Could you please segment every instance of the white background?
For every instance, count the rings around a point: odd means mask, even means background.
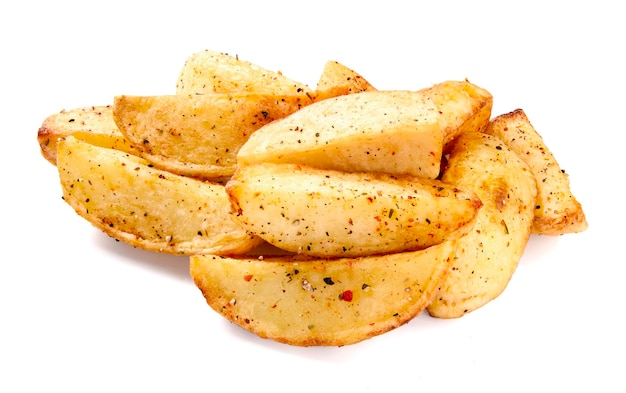
[[[0,258],[0,391],[126,392],[131,391],[335,391],[339,392],[418,391],[566,391],[623,392],[626,343],[623,236],[625,217],[623,203],[624,69],[623,14],[614,2],[492,2],[336,2],[185,2],[47,2],[3,2],[0,8],[0,74],[2,151],[1,238],[5,250]],[[36,133],[44,118],[63,109],[110,103],[116,94],[173,94],[178,73],[188,55],[203,49],[225,51],[314,86],[325,62],[333,58],[356,70],[379,89],[417,89],[448,79],[468,79],[494,94],[494,115],[522,107],[570,177],[573,192],[583,204],[590,225],[586,233],[556,237],[533,237],[514,277],[502,296],[484,307],[458,320],[437,320],[424,315],[391,332],[352,346],[337,348],[298,348],[263,340],[232,325],[210,309],[188,275],[188,259],[161,255],[131,248],[102,235],[62,201],[56,169],[40,156]]]

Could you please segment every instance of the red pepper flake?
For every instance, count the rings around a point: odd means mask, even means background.
[[[251,280],[253,276],[254,275],[249,274],[244,276],[244,280],[248,282],[251,281]]]
[[[350,302],[353,300],[353,292],[350,290],[345,290],[339,297],[340,299],[345,301]]]

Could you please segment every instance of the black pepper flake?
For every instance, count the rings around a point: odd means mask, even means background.
[[[330,285],[334,285],[334,282],[331,277],[326,277],[322,280],[327,284]]]

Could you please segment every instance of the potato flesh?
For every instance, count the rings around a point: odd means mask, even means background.
[[[172,95],[160,96],[119,96],[115,98],[113,114],[116,123],[124,135],[140,152],[141,156],[158,167],[177,174],[205,179],[214,179],[231,176],[236,167],[236,155],[240,147],[247,141],[251,134],[262,126],[296,111],[312,102],[306,94],[287,95],[283,96],[248,93],[230,94],[225,93],[195,96]]]
[[[111,106],[92,106],[61,111],[46,118],[39,129],[37,138],[43,157],[51,163],[56,166],[57,144],[58,140],[71,135],[95,145],[137,154],[136,151],[125,138],[116,125],[113,118]]]
[[[584,231],[588,226],[584,212],[581,205],[572,193],[568,175],[561,168],[553,154],[545,144],[543,139],[530,122],[523,110],[519,109],[512,112],[498,116],[492,120],[485,132],[498,137],[523,160],[529,165],[537,183],[538,194],[532,229],[534,234],[545,235],[559,235]]]
[[[98,147],[76,139],[70,137],[58,143],[58,167],[64,199],[79,214],[108,235],[142,249],[172,254],[187,255],[198,253],[243,253],[260,244],[261,240],[247,233],[232,221],[229,214],[229,201],[223,185],[209,183],[179,176],[149,167],[145,160],[120,151]]]
[[[493,97],[488,91],[468,81],[446,81],[434,85],[421,91],[434,102],[437,107],[440,114],[440,124],[443,134],[444,148],[444,152],[447,152],[449,144],[459,135],[467,132],[480,131],[487,127],[490,119],[493,105]]]
[[[298,164],[351,172],[376,172],[412,175],[435,179],[439,174],[443,143],[437,107],[423,93],[406,91],[370,91],[331,98],[317,102],[289,116],[265,126],[254,133],[240,150],[237,157],[239,165],[248,165],[265,162]]]
[[[449,238],[461,236],[469,230],[482,203],[475,194],[438,181],[405,176],[399,177],[383,174],[350,173],[312,168],[289,164],[259,164],[240,168],[225,186],[231,200],[233,214],[242,227],[277,247],[292,252],[324,257],[357,256],[422,249],[440,243]]]
[[[325,65],[322,73],[319,79],[315,90],[316,100],[320,100],[338,96],[358,93],[366,91],[374,91],[378,90],[357,72],[336,61],[328,61]]]
[[[205,50],[190,55],[180,71],[177,83],[177,94],[188,95],[204,95],[216,93],[249,92],[266,94],[287,95],[312,92],[310,88],[304,84],[288,78],[281,73],[269,70],[252,63],[228,54],[209,50]]]
[[[386,332],[407,322],[419,314],[430,301],[447,270],[455,249],[455,241],[451,240],[420,251],[359,258],[347,258],[328,260],[318,260],[292,256],[255,258],[231,258],[206,255],[191,256],[190,271],[195,283],[202,292],[208,304],[227,319],[261,337],[292,345],[305,346],[319,345],[338,346],[352,344]]]
[[[498,138],[480,133],[466,133],[459,136],[452,149],[447,166],[442,175],[442,180],[473,191],[478,195],[483,203],[472,229],[459,240],[456,254],[449,273],[442,283],[439,292],[428,308],[429,314],[434,317],[445,318],[458,318],[481,307],[501,294],[510,280],[524,251],[530,235],[530,230],[534,212],[534,203],[537,193],[535,181],[528,166]]]

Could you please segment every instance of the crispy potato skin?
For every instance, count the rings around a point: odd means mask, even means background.
[[[473,227],[468,233],[459,240],[457,252],[448,275],[441,285],[439,292],[428,308],[429,314],[434,317],[445,318],[458,318],[481,307],[501,294],[510,280],[524,251],[530,235],[534,211],[534,203],[537,193],[535,181],[528,165],[523,161],[498,138],[490,135],[475,132],[461,134],[456,140],[452,148],[447,166],[443,173],[442,180],[473,191],[478,195],[483,203]]]
[[[263,338],[298,346],[342,346],[356,343],[386,332],[404,324],[421,313],[431,300],[447,271],[457,243],[452,240],[420,251],[373,256],[360,258],[312,259],[302,256],[291,256],[252,258],[234,258],[205,255],[192,256],[190,262],[190,274],[209,306],[233,323]]]
[[[58,140],[71,135],[77,138],[98,146],[111,148],[136,154],[136,151],[124,137],[115,124],[112,113],[111,105],[85,107],[62,111],[51,115],[46,118],[39,129],[37,137],[43,157],[52,164],[56,166],[57,146]]]
[[[517,110],[497,116],[491,121],[485,132],[498,137],[510,148],[518,154],[529,166],[537,182],[538,194],[532,229],[534,234],[555,236],[570,233],[582,232],[587,229],[588,225],[582,206],[571,191],[569,177],[561,168],[555,157],[547,146],[522,109]]]
[[[264,125],[288,115],[313,102],[307,94],[282,95],[247,93],[217,93],[207,95],[121,96],[115,97],[113,111],[114,120],[123,134],[139,151],[141,156],[158,167],[176,174],[209,180],[227,177],[233,174],[237,163],[236,155],[241,146],[247,141],[251,134]]]
[[[343,95],[317,102],[291,115],[267,125],[256,131],[239,151],[237,157],[239,166],[265,162],[298,164],[351,172],[376,172],[412,175],[435,179],[439,174],[443,143],[438,109],[425,93],[410,91],[369,91],[356,94]]]
[[[180,71],[176,87],[177,94],[188,95],[203,95],[217,93],[247,92],[263,94],[284,95],[307,93],[312,93],[311,89],[306,85],[288,78],[279,72],[269,70],[235,56],[220,52],[208,50],[194,53],[188,57]]]
[[[291,252],[323,257],[354,257],[422,249],[465,234],[472,226],[481,202],[475,194],[458,187],[435,180],[412,177],[370,173],[351,173],[319,169],[291,164],[274,164],[269,163],[240,167],[225,187],[230,198],[234,217],[241,226],[275,246]]]
[[[181,255],[191,255],[196,253],[235,254],[247,252],[261,243],[260,239],[247,233],[230,219],[228,198],[223,185],[215,184],[182,177],[150,167],[145,160],[127,153],[91,145],[70,136],[58,143],[58,169],[65,201],[81,216],[108,235],[136,247],[152,251]]]

